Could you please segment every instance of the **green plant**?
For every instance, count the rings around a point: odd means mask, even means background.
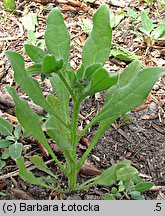
[[[117,14],[114,14],[112,11],[110,14],[110,22],[111,28],[114,28],[118,26],[122,19],[124,19],[125,15],[124,11],[123,10],[121,11]],[[83,21],[79,23],[81,24],[80,25],[84,33],[88,34],[89,35],[92,29],[92,23],[90,19],[86,18],[81,20]]]
[[[160,7],[165,8],[165,0],[157,0],[157,2]],[[148,4],[146,5],[151,6],[153,2],[153,0],[143,0]]]
[[[153,47],[154,44],[156,40],[161,39],[165,39],[165,23],[160,21],[160,24],[158,25],[153,24],[153,22],[148,16],[146,12],[147,11],[142,11],[141,16],[141,20],[142,26],[138,28],[141,33],[140,33],[136,31],[135,34],[143,38],[146,43],[148,47]]]
[[[109,11],[107,5],[102,5],[97,11],[93,18],[93,28],[83,48],[82,55],[82,65],[76,72],[72,71],[69,61],[70,36],[61,14],[57,8],[53,9],[48,16],[45,37],[45,41],[48,52],[32,45],[25,45],[26,52],[33,61],[33,65],[25,69],[24,58],[18,53],[14,51],[6,51],[6,55],[12,64],[14,71],[14,78],[22,89],[36,104],[42,107],[47,113],[47,118],[44,124],[45,133],[59,146],[65,158],[65,163],[60,162],[56,155],[53,152],[48,143],[45,135],[41,127],[37,114],[32,111],[27,103],[19,98],[15,90],[11,87],[6,88],[14,100],[16,108],[16,116],[23,128],[27,131],[43,145],[68,179],[68,190],[64,190],[47,184],[40,179],[34,176],[32,172],[28,171],[25,166],[23,157],[16,158],[16,162],[19,168],[20,177],[31,184],[37,184],[58,191],[66,193],[85,189],[97,184],[102,185],[111,185],[117,181],[125,181],[137,174],[137,170],[126,160],[113,165],[102,173],[101,175],[83,182],[80,186],[77,182],[77,176],[82,166],[90,153],[101,137],[114,121],[143,102],[149,93],[156,80],[165,73],[165,70],[161,68],[144,68],[139,61],[134,61],[125,69],[121,75],[114,73],[109,73],[103,66],[108,58],[110,53],[112,35],[112,31],[110,26]],[[85,127],[82,132],[77,132],[78,120],[81,102],[87,97],[103,90],[107,90],[105,103],[101,110]],[[77,144],[81,138],[94,124],[99,124],[97,131],[85,153],[78,159],[76,152]],[[46,99],[43,94],[38,82],[33,78],[29,76],[36,73],[41,74],[42,81],[46,78],[50,79],[54,92],[49,94]],[[35,155],[29,159],[39,169],[56,178],[39,156]],[[72,108],[70,111],[69,102],[71,96],[72,102]]]
[[[0,196],[6,196],[6,194],[0,191]]]
[[[165,0],[157,0],[158,3],[160,7],[162,7],[164,10],[165,6]]]
[[[29,41],[34,45],[36,45],[41,48],[44,47],[45,43],[44,40],[41,40],[37,41],[37,39],[35,35],[36,26],[38,26],[37,15],[34,13],[31,12],[26,15],[22,17],[22,23],[25,29],[27,29],[27,36]]]
[[[144,2],[146,2],[148,6],[152,6],[151,5],[153,2],[153,0],[144,0]]]
[[[27,29],[27,36],[30,42],[34,44],[37,42],[37,37],[36,39],[34,32],[35,32],[35,28],[38,24],[37,17],[38,16],[34,13],[31,12],[26,15],[22,17],[22,23],[25,29]]]
[[[126,181],[120,181],[116,187],[112,187],[111,189],[111,193],[106,193],[104,199],[107,200],[123,199],[125,198],[129,200],[144,200],[144,196],[143,196],[140,194],[148,190],[153,186],[154,186],[154,183],[150,182],[143,182],[141,178],[137,175],[137,176],[132,177]]]
[[[116,44],[113,44],[110,54],[110,58],[112,56],[122,61],[129,62],[136,60],[140,59],[139,58],[139,56],[135,55],[137,54],[132,53],[126,49],[125,49],[122,47]]]
[[[118,26],[121,21],[122,20],[123,20],[125,16],[125,13],[122,9],[118,14],[114,14],[112,11],[110,14],[110,22],[111,28],[114,28]]]
[[[136,21],[138,19],[138,15],[132,8],[128,7],[126,9],[129,14],[131,18],[131,21]]]
[[[16,159],[21,156],[22,150],[23,145],[21,144],[19,140],[22,127],[20,126],[22,125],[17,125],[14,130],[12,124],[2,118],[0,118],[0,135],[3,137],[0,137],[0,149],[5,149],[1,155],[0,158],[0,170],[3,166],[7,165],[6,164],[5,160],[9,158],[10,157],[15,160]]]
[[[13,12],[16,8],[15,0],[5,0],[3,1],[4,7],[4,9],[9,12]]]

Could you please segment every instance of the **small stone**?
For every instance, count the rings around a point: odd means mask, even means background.
[[[155,91],[159,90],[160,86],[157,84],[155,84],[153,88]]]

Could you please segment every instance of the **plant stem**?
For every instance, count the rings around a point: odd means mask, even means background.
[[[77,176],[77,162],[76,164],[77,157],[76,153],[77,137],[77,132],[78,118],[80,105],[80,101],[78,99],[77,101],[73,101],[73,108],[72,119],[71,136],[72,153],[71,154],[73,158],[73,162],[69,164],[70,170],[68,177],[69,187],[70,191],[74,191],[76,186]]]
[[[69,130],[69,126],[58,116],[55,112],[50,109],[45,110],[47,111],[60,121],[60,123],[67,129],[65,130]]]
[[[61,170],[62,170],[65,175],[66,175],[66,169],[65,168],[58,159],[53,152],[51,148],[47,149],[49,148],[46,148],[50,154],[51,156],[57,164]]]
[[[95,177],[86,181],[80,185],[78,186],[78,190],[83,190],[90,187],[95,185],[95,180],[97,180],[99,176]]]
[[[74,102],[75,100],[76,102],[76,98],[74,93],[69,85],[67,81],[61,72],[59,72],[58,75],[60,78],[62,82],[63,82],[71,96]]]
[[[88,123],[90,124],[87,124],[79,136],[78,135],[77,142],[82,138],[80,137],[83,137],[88,130],[90,128],[96,123],[95,120],[95,118],[94,118]]]
[[[45,185],[42,185],[46,188],[50,189],[54,191],[56,191],[60,193],[66,193],[68,192],[61,189],[51,186],[43,184]]]
[[[68,178],[69,191],[71,192],[75,191],[77,179],[77,178],[76,163],[72,163],[70,167],[70,172]]]
[[[126,193],[128,192],[124,192],[125,197],[129,200],[130,200],[130,198],[128,194]]]
[[[79,101],[73,102],[73,106],[72,121],[71,136],[72,151],[74,151],[71,153],[76,154],[76,150],[77,138],[77,132],[78,120],[80,105],[80,101],[78,100]]]

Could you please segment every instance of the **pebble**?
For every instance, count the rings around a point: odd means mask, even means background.
[[[151,56],[157,58],[155,57],[160,57],[161,54],[159,50],[155,50],[151,52]]]
[[[153,88],[153,90],[157,91],[158,89],[159,91],[160,86],[157,84],[155,84]]]

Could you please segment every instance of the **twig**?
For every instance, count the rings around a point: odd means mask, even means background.
[[[150,188],[150,191],[158,191],[165,192],[165,186],[152,186],[154,187]]]
[[[117,126],[113,123],[110,125],[119,133],[130,143],[132,143],[132,141],[125,133],[121,128],[117,128]]]
[[[27,0],[22,2],[21,2],[17,8],[16,10],[19,10],[23,7],[32,0]]]
[[[51,3],[60,4],[66,4],[70,5],[74,7],[78,7],[80,8],[85,12],[87,12],[90,8],[84,3],[79,1],[71,0],[33,0],[34,2],[42,4],[47,4]]]

